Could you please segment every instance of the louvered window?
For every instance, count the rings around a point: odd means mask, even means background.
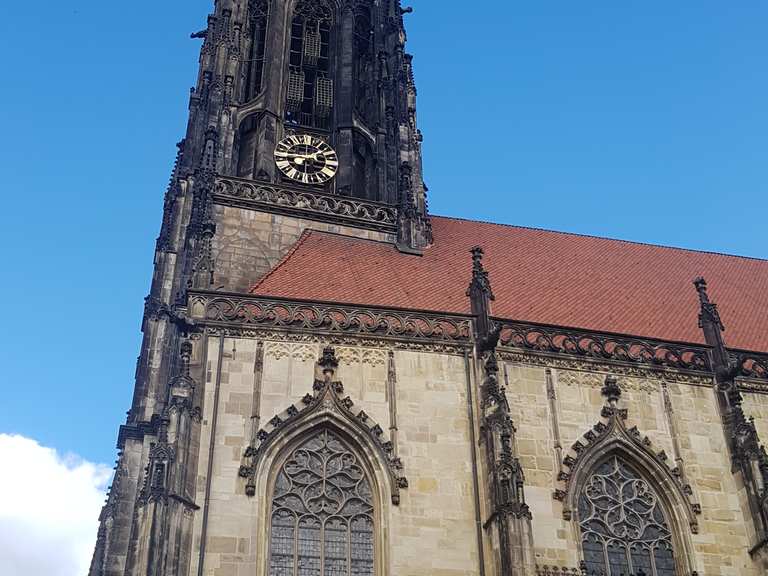
[[[316,108],[316,112],[319,117],[325,118],[329,116],[333,105],[333,81],[327,78],[318,78],[316,86],[316,97],[315,102]]]
[[[295,112],[301,110],[304,103],[305,77],[303,70],[291,70],[289,73],[288,94],[287,99],[288,109]]]
[[[331,35],[333,24],[333,11],[327,0],[300,0],[296,5],[291,30],[291,42],[290,46],[287,112],[286,117],[287,122],[298,125],[323,129],[329,129],[334,100],[334,87],[331,75]],[[299,88],[299,78],[302,84]]]

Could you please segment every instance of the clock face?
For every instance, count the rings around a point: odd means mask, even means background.
[[[339,164],[337,154],[331,147],[320,138],[306,134],[290,135],[278,143],[274,153],[276,164],[283,174],[292,179],[305,184],[322,184],[335,177]]]

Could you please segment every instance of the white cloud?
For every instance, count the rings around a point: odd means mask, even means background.
[[[6,576],[82,576],[87,574],[98,528],[98,516],[105,499],[105,491],[111,476],[111,469],[107,466],[89,463],[73,455],[60,456],[55,450],[43,447],[33,440],[18,436],[0,434],[0,572]]]

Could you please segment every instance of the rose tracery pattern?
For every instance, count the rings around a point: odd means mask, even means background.
[[[582,544],[587,572],[590,576],[616,576],[643,572],[649,576],[675,576],[675,565],[672,546],[672,537],[658,497],[649,484],[619,458],[614,456],[599,466],[586,483],[579,499],[579,518],[582,534]]]
[[[370,485],[357,457],[330,430],[324,430],[310,438],[292,452],[278,474],[272,504],[269,572],[270,576],[374,576],[374,512]]]

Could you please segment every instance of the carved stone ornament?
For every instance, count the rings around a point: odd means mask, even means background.
[[[610,454],[625,455],[627,460],[646,472],[660,485],[672,487],[677,494],[673,497],[681,503],[685,509],[690,528],[694,534],[698,533],[698,516],[701,512],[701,505],[694,499],[692,487],[683,481],[683,475],[679,469],[669,467],[669,459],[663,450],[657,451],[648,437],[641,434],[637,427],[627,427],[628,410],[617,407],[622,393],[615,377],[607,376],[602,394],[608,399],[601,412],[601,420],[576,441],[563,459],[562,470],[557,479],[561,486],[552,493],[555,500],[563,501],[563,515],[566,520],[571,520],[578,500],[579,492],[584,480],[604,457]]]
[[[739,369],[739,376],[743,378],[758,380],[763,380],[768,386],[768,354],[762,354],[742,352],[732,352],[731,355],[733,362]]]
[[[623,389],[644,392],[657,391],[661,381],[696,386],[711,387],[713,377],[711,373],[658,368],[648,365],[633,365],[608,361],[599,361],[584,357],[532,352],[507,348],[498,351],[499,359],[507,362],[559,370],[558,381],[567,386],[577,385],[598,389],[602,387],[602,381],[590,374],[597,373],[622,375],[620,382]]]
[[[502,325],[500,340],[501,347],[572,356],[600,361],[620,362],[632,365],[646,366],[658,369],[670,368],[674,369],[701,372],[712,371],[706,347],[686,346],[624,336],[601,334],[563,328],[519,323],[496,319],[497,323]]]
[[[247,496],[255,496],[255,478],[257,465],[267,449],[286,431],[311,418],[326,415],[334,419],[340,419],[367,438],[390,476],[391,501],[397,506],[400,501],[400,489],[408,488],[408,482],[403,473],[403,462],[394,455],[393,444],[384,437],[383,428],[375,422],[365,411],[356,409],[350,397],[344,395],[343,383],[333,379],[339,363],[333,347],[326,347],[318,363],[324,378],[315,380],[312,394],[308,394],[298,403],[291,405],[282,413],[273,417],[257,434],[255,442],[245,451],[245,463],[240,467],[239,475],[247,480],[246,491]]]
[[[155,444],[152,444],[148,456],[148,463],[144,472],[144,480],[136,503],[141,506],[151,501],[165,499],[168,495],[168,478],[170,471],[170,467],[176,459],[176,453],[174,447],[169,445],[166,441],[163,440]]]
[[[323,220],[395,234],[398,221],[398,212],[396,207],[380,203],[301,190],[293,190],[263,184],[252,181],[228,177],[216,179],[213,199],[217,204],[230,205],[246,208],[258,208],[263,205],[269,206],[270,211],[301,217],[314,216],[322,216]]]
[[[265,348],[264,353],[266,357],[278,360],[285,358],[289,358],[298,361],[305,362],[317,357],[317,345],[305,344],[289,342],[267,342]]]
[[[536,565],[536,576],[583,576],[582,570],[578,568],[571,568],[554,566],[544,565]]]
[[[401,339],[444,342],[469,345],[471,338],[471,321],[468,317],[434,314],[426,312],[398,311],[282,300],[243,295],[208,292],[190,292],[189,315],[203,323],[218,325],[236,324],[286,330],[308,331],[331,335],[350,335],[375,337],[389,339]]]
[[[373,366],[382,366],[387,363],[388,355],[387,351],[383,349],[368,349],[360,347],[337,347],[337,356],[344,364],[348,365],[363,364]]]

